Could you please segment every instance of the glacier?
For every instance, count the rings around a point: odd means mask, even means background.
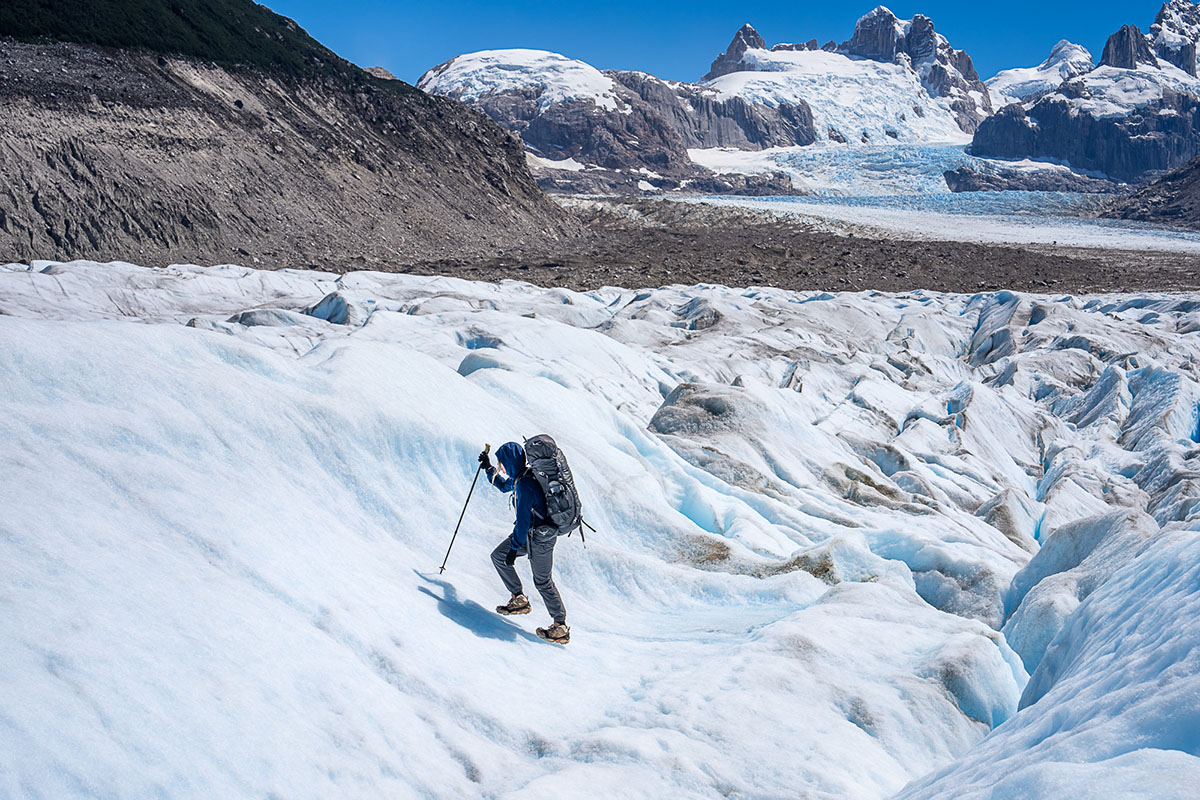
[[[1013,246],[1043,244],[1093,249],[1200,254],[1200,232],[1162,225],[1085,216],[1104,207],[1104,196],[1071,193],[1019,191],[922,194],[919,176],[911,176],[912,195],[895,194],[887,172],[876,186],[880,194],[855,196],[825,195],[788,197],[749,197],[715,196],[672,200],[743,208],[801,220],[813,227],[903,240],[954,241]],[[821,162],[809,161],[821,170]]]
[[[823,51],[770,51],[751,48],[742,56],[747,68],[704,82],[722,98],[737,97],[772,107],[805,102],[811,107],[818,140],[857,143],[885,143],[894,140],[910,143],[968,143],[972,138],[956,123],[949,98],[930,97],[916,72],[908,66]]]
[[[0,392],[5,513],[0,519],[0,795],[25,797],[166,796],[407,797],[1003,797],[1186,796],[1200,774],[1196,612],[1200,484],[1200,299],[1177,295],[1098,296],[829,293],[707,285],[581,292],[433,277],[216,267],[37,262],[0,266]],[[476,489],[444,576],[437,573],[483,445],[547,431],[569,454],[594,535],[559,541],[558,578],[575,636],[565,649],[533,636],[540,612],[514,623],[489,611],[505,594],[486,557],[512,521],[501,495]]]

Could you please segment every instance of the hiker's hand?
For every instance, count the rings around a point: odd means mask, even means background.
[[[478,459],[481,465],[485,467],[491,467],[489,451],[486,449],[479,454]]]
[[[513,566],[515,562],[518,555],[518,550],[510,548],[506,556],[505,561],[508,566]]]

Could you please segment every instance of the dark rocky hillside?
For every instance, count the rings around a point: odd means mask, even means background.
[[[62,41],[132,49],[197,58],[225,66],[253,66],[284,74],[307,75],[318,72],[353,73],[353,67],[311,38],[293,21],[249,0],[84,0],[6,0],[0,8],[0,35],[28,42]]]
[[[1200,157],[1171,172],[1115,205],[1106,215],[1113,218],[1153,222],[1196,229],[1200,229]]]
[[[484,116],[455,102],[427,95],[400,81],[377,79],[326,50],[292,22],[246,0],[161,0],[7,0],[0,10],[0,93],[0,260],[59,259],[123,259],[147,264],[236,262],[269,266],[399,266],[449,252],[478,254],[575,233],[578,226],[535,187],[519,142]]]

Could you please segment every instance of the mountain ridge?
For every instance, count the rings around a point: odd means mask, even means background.
[[[456,248],[483,253],[494,245],[516,245],[525,237],[572,235],[579,227],[536,188],[518,144],[483,115],[445,99],[431,97],[402,82],[377,78],[332,54],[293,23],[245,0],[222,0],[216,8],[242,9],[214,28],[209,19],[174,15],[211,56],[233,41],[221,62],[178,52],[188,49],[186,36],[145,34],[146,21],[199,6],[151,0],[105,1],[142,25],[72,28],[81,6],[71,0],[19,1],[6,7],[0,34],[0,99],[11,112],[0,139],[6,157],[0,160],[0,258],[14,261],[35,258],[139,259],[144,263],[227,263],[239,260],[293,268],[319,263],[392,269]],[[11,10],[33,6],[49,14],[60,9],[59,23],[37,36],[38,15],[14,23]],[[96,42],[117,27],[133,27],[122,48]],[[249,64],[240,56],[261,38],[263,52]]]

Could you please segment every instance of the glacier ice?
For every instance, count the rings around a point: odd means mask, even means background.
[[[0,520],[0,684],[0,794],[37,796],[154,795],[607,797],[639,790],[643,796],[1017,796],[1153,785],[1177,797],[1196,775],[1195,530],[1200,508],[1195,302],[1190,297],[816,293],[710,286],[584,292],[405,275],[38,262],[0,267],[0,427],[5,513]],[[476,494],[444,576],[436,575],[482,444],[550,431],[570,455],[594,536],[560,545],[557,577],[577,636],[560,650],[487,609],[502,591],[486,559],[511,513],[496,493]]]

